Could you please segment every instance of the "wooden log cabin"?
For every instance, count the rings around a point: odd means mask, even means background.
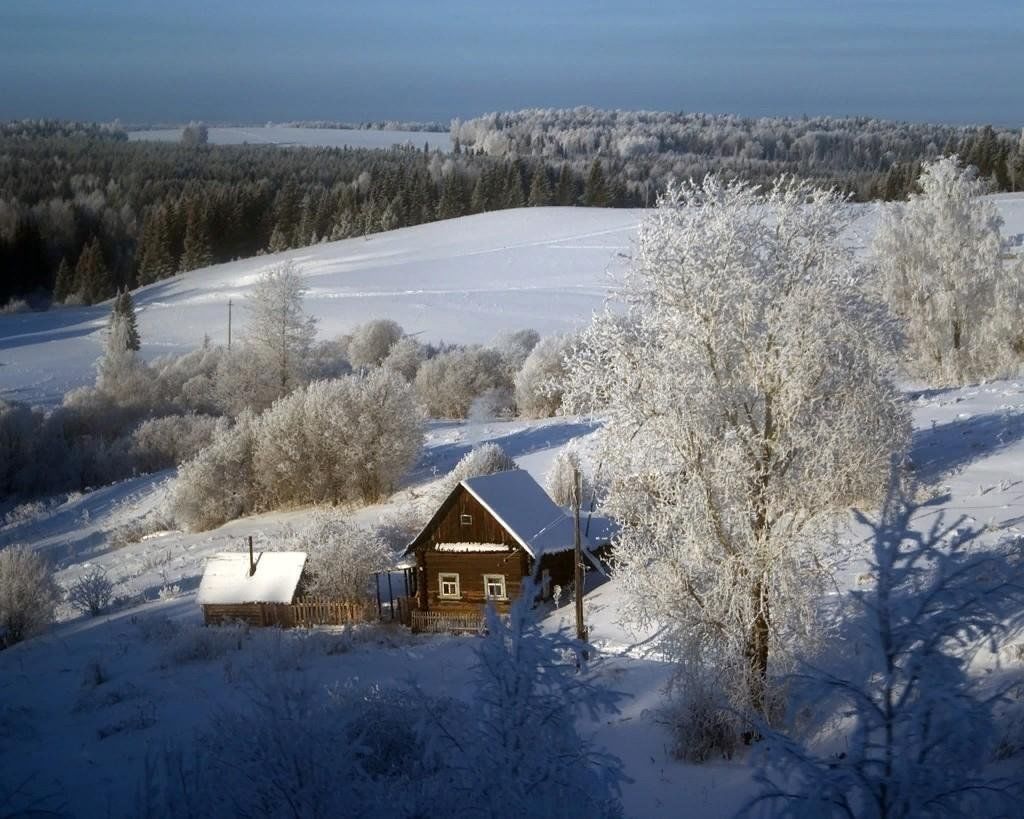
[[[409,603],[419,612],[481,613],[485,604],[492,601],[499,611],[505,611],[520,592],[524,579],[533,578],[541,595],[547,598],[556,585],[565,587],[574,581],[574,522],[524,470],[513,470],[464,480],[445,499],[423,530],[407,545],[406,556],[415,556],[415,588]],[[589,544],[584,537],[582,543],[587,561]]]

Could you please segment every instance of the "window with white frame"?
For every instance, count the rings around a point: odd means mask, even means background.
[[[485,598],[490,599],[503,600],[507,599],[506,588],[506,579],[505,575],[495,574],[484,575]]]
[[[456,573],[439,573],[439,597],[444,598],[460,598],[460,588],[459,575]]]
[[[462,526],[472,526],[472,516],[469,514],[460,514],[460,522]]]

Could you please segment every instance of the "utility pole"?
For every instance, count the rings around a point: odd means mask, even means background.
[[[584,588],[584,571],[580,524],[580,514],[582,498],[581,476],[578,468],[574,467],[573,474],[574,523],[575,597],[576,635],[578,639],[585,642],[587,638],[587,631],[584,621],[583,596]],[[585,652],[583,659],[587,659]]]
[[[227,337],[227,348],[229,352],[231,350],[232,332],[232,300],[229,298],[228,305],[228,314]]]

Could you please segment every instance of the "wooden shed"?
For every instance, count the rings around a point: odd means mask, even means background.
[[[441,504],[425,527],[409,544],[405,553],[416,557],[415,583],[410,605],[418,612],[460,612],[480,615],[485,604],[492,601],[501,612],[519,595],[524,578],[533,577],[542,596],[550,595],[555,585],[566,586],[572,582],[574,571],[574,521],[557,505],[526,471],[514,470],[463,480]],[[583,538],[584,556],[589,561],[588,542]]]
[[[282,611],[288,609],[295,599],[307,558],[306,552],[264,552],[254,554],[248,552],[218,553],[208,559],[196,598],[202,608],[206,625],[239,619],[257,626],[273,625],[292,625],[282,621]]]

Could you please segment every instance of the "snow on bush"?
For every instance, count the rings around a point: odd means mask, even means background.
[[[565,356],[570,351],[574,338],[564,335],[554,335],[542,339],[533,349],[515,376],[515,398],[518,411],[523,416],[533,418],[550,417],[559,413],[562,403],[562,383],[565,378]]]
[[[254,455],[257,443],[257,421],[250,413],[242,413],[232,427],[218,430],[209,446],[202,450],[192,459],[180,467],[170,502],[171,513],[176,521],[185,528],[194,531],[209,529],[253,511],[257,507],[258,496],[254,472]]]
[[[412,337],[404,337],[395,343],[391,348],[386,358],[382,361],[381,366],[394,371],[401,375],[407,382],[413,382],[426,354],[421,344]]]
[[[308,556],[303,581],[305,594],[313,597],[349,601],[361,601],[372,597],[374,573],[385,570],[391,565],[392,552],[379,534],[350,523],[342,514],[334,510],[319,510],[312,517],[308,525],[298,532],[289,545],[294,550],[306,552]]]
[[[956,157],[946,157],[924,167],[919,182],[922,192],[910,195],[908,203],[889,206],[875,236],[874,253],[884,289],[895,312],[904,319],[909,348],[910,365],[914,373],[936,385],[959,384],[1002,375],[1015,369],[1024,350],[1024,307],[1024,267],[1005,255],[1000,229],[1002,221],[994,203],[982,198],[989,187],[973,167],[963,167]]]
[[[392,349],[405,334],[402,328],[396,321],[384,319],[376,319],[358,326],[352,332],[348,347],[348,359],[354,369],[366,369],[379,366],[388,356]]]
[[[279,401],[259,419],[254,468],[263,505],[272,508],[293,504],[373,501],[392,489],[417,458],[423,443],[423,419],[410,387],[399,376],[387,370],[376,370],[365,376],[352,376],[332,381],[317,381]]]
[[[249,635],[249,627],[245,624],[227,624],[215,626],[197,624],[183,627],[172,636],[162,652],[161,665],[167,667],[196,662],[206,662],[218,659],[234,651],[240,651]]]
[[[501,355],[497,350],[473,347],[446,352],[429,359],[421,365],[415,379],[416,394],[432,418],[466,418],[474,401],[488,392],[499,391],[511,395],[512,385]],[[506,400],[506,406],[511,409],[511,400]]]
[[[534,329],[522,329],[522,330],[506,332],[497,336],[490,346],[501,354],[506,366],[506,370],[509,378],[513,378],[522,367],[527,358],[537,345],[540,340],[539,334]]]
[[[61,591],[54,579],[50,567],[42,557],[22,546],[11,546],[0,549],[0,645],[9,646],[42,632],[54,621],[55,608],[61,596]]]
[[[95,566],[86,572],[69,587],[67,595],[68,602],[81,613],[96,617],[109,606],[113,596],[113,585],[103,570]]]
[[[896,339],[884,308],[859,289],[851,255],[840,238],[853,216],[843,196],[784,178],[763,192],[742,182],[726,185],[712,177],[670,188],[641,227],[635,259],[622,284],[622,302],[597,317],[568,361],[567,408],[602,415],[601,458],[611,480],[604,505],[622,524],[615,544],[617,572],[625,591],[627,617],[644,624],[658,622],[661,649],[674,660],[699,657],[736,709],[767,714],[771,678],[786,668],[795,651],[818,634],[813,615],[821,575],[815,549],[841,508],[883,493],[891,459],[905,450],[910,419],[889,373]]]
[[[208,529],[254,510],[313,503],[344,503],[372,501],[391,490],[415,461],[423,442],[423,419],[410,387],[397,375],[385,370],[377,370],[365,376],[351,376],[331,381],[317,381],[279,400],[257,419],[244,413],[232,428],[217,431],[212,444],[180,468],[171,505],[175,519],[190,530]]]
[[[226,420],[204,415],[189,414],[168,416],[144,421],[132,434],[135,460],[139,469],[145,473],[178,466],[195,457],[199,451],[210,445],[214,438],[228,427]]]
[[[749,807],[761,815],[823,817],[1008,816],[1017,813],[1024,790],[1020,779],[1000,779],[985,768],[1000,752],[995,710],[1019,682],[1019,676],[1000,687],[995,677],[977,673],[977,667],[1002,637],[1021,627],[1024,608],[1024,561],[1013,544],[980,547],[976,532],[961,519],[949,524],[926,507],[939,505],[938,500],[916,505],[894,487],[877,520],[857,515],[873,534],[870,569],[875,581],[872,588],[849,592],[851,606],[844,619],[857,649],[842,653],[839,670],[811,668],[793,678],[793,708],[817,716],[817,731],[804,743],[769,730],[758,758],[761,793]]]

